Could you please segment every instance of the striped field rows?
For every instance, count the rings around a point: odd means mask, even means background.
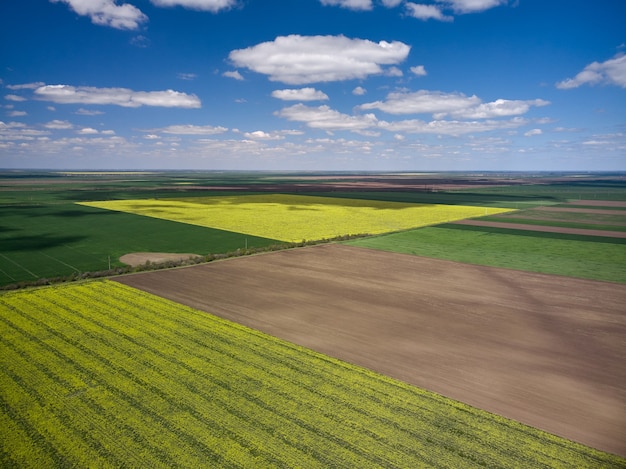
[[[274,338],[267,335],[111,281],[92,282],[1,294],[0,298],[0,424],[3,435],[0,445],[0,467],[321,467],[579,467],[622,467],[624,460],[499,417]]]

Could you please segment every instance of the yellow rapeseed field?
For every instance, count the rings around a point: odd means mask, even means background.
[[[287,242],[326,239],[347,235],[378,234],[512,211],[502,208],[433,204],[417,204],[383,201],[281,194],[254,195],[135,200],[119,200],[81,203],[88,206],[130,213],[279,240]]]

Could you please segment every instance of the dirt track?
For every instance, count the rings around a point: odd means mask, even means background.
[[[338,245],[322,245],[313,247],[235,259],[181,269],[144,273],[117,278],[120,282],[137,287],[399,379],[571,439],[600,449],[626,456],[626,367],[626,314],[626,285],[598,282],[470,265]]]

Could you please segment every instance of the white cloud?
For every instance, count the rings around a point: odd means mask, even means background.
[[[389,93],[386,100],[363,104],[359,108],[364,110],[377,109],[392,114],[397,114],[446,113],[474,106],[480,103],[480,99],[475,96],[468,97],[461,93],[446,93],[434,91],[421,90],[413,93],[397,92]]]
[[[524,114],[529,111],[531,106],[542,107],[550,104],[550,102],[541,99],[529,100],[512,100],[498,99],[492,102],[479,104],[478,106],[451,112],[452,117],[472,119],[483,119],[487,118],[511,116]]]
[[[426,76],[427,74],[424,65],[418,65],[420,66],[415,66],[410,68],[410,71],[417,76]]]
[[[9,94],[4,96],[5,99],[10,101],[17,102],[21,102],[26,101],[26,98],[17,95],[11,94]]]
[[[431,134],[456,136],[473,133],[516,128],[526,124],[526,120],[518,117],[507,120],[458,121],[438,120],[427,122],[420,120],[408,120],[393,122],[387,122],[381,121],[379,124],[380,128],[393,132],[401,132],[423,134]]]
[[[237,4],[237,0],[150,0],[155,5],[161,7],[170,7],[179,6],[190,9],[206,11],[210,11],[215,13],[221,10],[229,9]]]
[[[403,72],[397,67],[393,66],[386,70],[384,74],[387,76],[395,77],[399,77],[403,76]]]
[[[104,112],[95,110],[89,110],[81,108],[74,113],[78,115],[91,116],[100,115],[104,114]]]
[[[544,106],[550,103],[542,99],[528,100],[508,100],[500,99],[485,104],[475,95],[469,97],[461,93],[447,93],[436,91],[421,90],[413,93],[399,92],[390,93],[385,101],[378,101],[361,105],[359,109],[367,110],[376,109],[392,114],[433,114],[438,120],[450,114],[453,118],[480,119],[518,115],[528,112],[531,106]]]
[[[406,7],[409,15],[415,18],[423,20],[433,19],[441,21],[453,21],[453,17],[449,16],[445,16],[440,8],[434,5],[430,5],[418,4],[410,2],[406,2]]]
[[[17,111],[13,111],[6,113],[11,117],[19,117],[26,116],[27,114],[27,112],[23,111],[19,111],[15,110]]]
[[[43,125],[45,128],[50,129],[60,130],[71,129],[73,128],[73,123],[72,125],[69,121],[61,120],[57,120],[55,119]]]
[[[372,10],[372,0],[320,0],[322,5],[331,6],[338,6],[349,9],[354,10]]]
[[[535,128],[536,129],[532,129],[524,133],[524,136],[528,137],[533,136],[540,135],[543,133],[541,129]]]
[[[366,89],[360,86],[357,86],[357,87],[353,89],[352,94],[359,96],[366,94]]]
[[[148,38],[142,35],[138,35],[130,39],[129,43],[134,46],[137,47],[142,48],[148,48],[151,42]]]
[[[157,129],[152,129],[151,132],[160,132],[169,134],[188,135],[210,135],[224,133],[229,129],[220,126],[216,127],[208,125],[203,126],[191,125],[172,125],[163,128]]]
[[[256,140],[282,140],[286,137],[277,132],[270,132],[270,133],[259,130],[256,131],[244,133],[244,136],[249,139]]]
[[[194,80],[197,78],[197,74],[193,73],[178,73],[177,76],[178,78],[183,80],[190,81]]]
[[[276,90],[272,92],[272,97],[283,100],[300,101],[328,100],[329,98],[326,94],[321,91],[314,89],[316,88],[306,87],[308,88],[294,89],[290,89]]]
[[[126,3],[119,5],[113,0],[50,0],[51,2],[56,3],[60,2],[68,4],[78,15],[90,17],[93,23],[98,25],[109,26],[118,29],[134,30],[139,28],[140,24],[148,20],[147,16],[134,6]]]
[[[87,127],[80,129],[77,133],[84,135],[98,134],[98,130],[97,130],[93,128]]]
[[[229,58],[235,65],[248,68],[258,73],[268,75],[270,80],[296,85],[309,83],[361,79],[370,75],[383,73],[382,65],[392,65],[402,62],[407,56],[411,47],[399,41],[388,42],[382,41],[376,43],[368,40],[352,39],[342,36],[309,36],[291,35],[278,37],[273,41],[265,42],[248,48],[231,51]]]
[[[325,105],[317,107],[309,107],[302,104],[298,104],[280,110],[275,114],[291,121],[305,122],[308,127],[330,131],[338,131],[342,130],[355,131],[364,130],[377,126],[377,118],[372,114],[368,114],[360,116],[352,116],[341,113]]]
[[[557,83],[556,86],[559,89],[569,89],[576,88],[584,84],[588,84],[592,85],[601,83],[606,84],[611,84],[626,88],[626,55],[619,53],[616,56],[602,63],[594,62],[588,65],[579,73],[573,78],[569,78]]]
[[[116,88],[76,87],[69,85],[45,85],[36,89],[35,93],[39,99],[46,100],[61,104],[87,104],[116,105],[125,107],[155,106],[164,107],[201,108],[201,102],[197,96],[171,90],[146,92],[142,91],[135,91],[124,88]]]
[[[31,89],[35,89],[37,88],[45,85],[45,83],[41,82],[33,82],[35,83],[30,83],[15,85],[7,85],[6,87],[9,89],[14,90]]]
[[[388,8],[392,8],[397,6],[403,2],[405,0],[381,0],[382,4],[386,7]]]
[[[481,12],[507,3],[507,0],[436,0],[447,5],[454,10],[454,12],[459,14]]]
[[[222,74],[223,76],[233,78],[240,81],[244,80],[244,78],[239,72],[235,70],[236,71],[227,71]]]

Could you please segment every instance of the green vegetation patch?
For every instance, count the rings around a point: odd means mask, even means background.
[[[311,351],[190,308],[107,280],[0,294],[0,422],[4,432],[0,445],[0,467],[139,467],[162,468],[189,467],[368,467],[429,467],[452,468],[497,467],[573,467],[580,468],[623,467],[626,460],[560,438]]]
[[[438,226],[349,241],[348,244],[376,249],[450,260],[467,263],[591,279],[626,283],[626,239],[585,236],[460,225],[446,224]]]
[[[121,266],[120,256],[134,252],[193,253],[203,255],[210,253],[223,253],[246,247],[259,247],[280,243],[274,240],[231,232],[99,209],[71,203],[64,203],[39,205],[13,205],[0,207],[0,286],[23,281],[31,281],[41,278],[71,275],[76,273],[107,270],[110,262],[111,267]]]

